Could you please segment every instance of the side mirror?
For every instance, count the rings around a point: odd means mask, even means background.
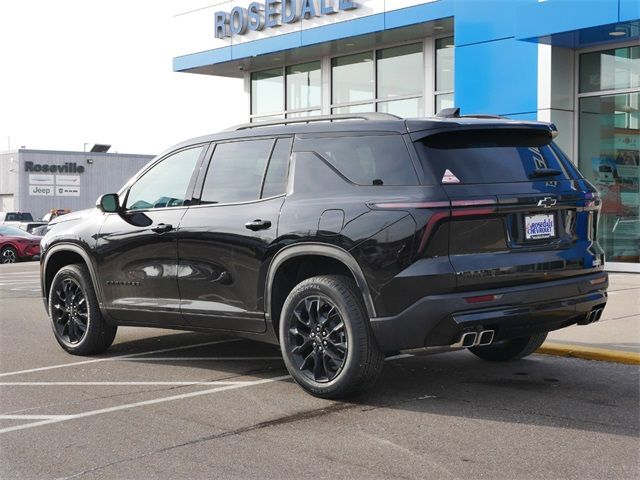
[[[100,197],[96,203],[96,207],[103,212],[108,213],[117,213],[120,209],[119,198],[117,194],[113,193],[111,194],[105,194]]]

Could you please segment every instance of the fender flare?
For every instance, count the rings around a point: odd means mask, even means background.
[[[303,243],[288,246],[281,249],[274,257],[269,265],[266,277],[264,300],[265,304],[265,316],[268,322],[272,320],[271,307],[272,285],[276,274],[280,266],[292,258],[299,256],[306,256],[310,255],[330,257],[339,261],[345,265],[351,272],[356,282],[357,286],[362,293],[364,302],[369,318],[376,318],[376,313],[375,306],[365,277],[363,272],[356,260],[350,253],[342,248],[332,244],[316,243]]]
[[[103,305],[103,294],[102,290],[95,267],[88,253],[83,248],[76,244],[64,242],[62,243],[58,243],[48,248],[45,255],[42,260],[41,289],[46,303],[48,300],[48,292],[45,283],[48,263],[53,254],[62,251],[72,252],[81,256],[85,263],[89,271],[99,305],[101,308]]]

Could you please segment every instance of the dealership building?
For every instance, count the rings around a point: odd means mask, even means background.
[[[53,209],[68,209],[75,211],[93,207],[99,195],[116,192],[141,168],[154,157],[149,155],[124,154],[101,152],[82,152],[20,149],[0,153],[0,211],[5,212],[15,211],[31,213],[34,219],[40,218]]]
[[[233,1],[193,0],[182,4],[183,11],[175,16],[175,51],[173,71],[244,79],[245,102],[242,106],[251,122],[334,113],[385,112],[404,117],[429,116],[446,107],[460,107],[462,114],[500,114],[514,119],[552,121],[559,129],[558,143],[600,191],[604,199],[599,234],[610,269],[640,271],[639,171],[640,145],[640,0],[285,0]]]

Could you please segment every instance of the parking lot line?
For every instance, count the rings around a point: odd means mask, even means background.
[[[141,362],[150,361],[249,361],[282,360],[282,356],[247,357],[204,357],[155,357],[133,358],[124,358],[118,360],[127,361],[137,361]]]
[[[1,382],[0,386],[152,386],[156,385],[160,386],[185,385],[241,385],[253,382],[251,381],[86,381],[82,382],[66,381],[53,381],[51,382]]]
[[[122,355],[94,359],[47,366],[9,372],[0,373],[0,377],[3,377],[22,374],[49,370],[101,362],[112,361],[126,359],[167,352],[220,344],[241,341],[241,339],[227,339],[225,340],[214,341],[168,348]]]
[[[169,396],[111,407],[83,412],[82,413],[52,418],[43,419],[43,420],[0,429],[0,434],[52,424],[94,416],[109,413],[145,406],[189,398],[221,392],[234,389],[245,388],[288,379],[290,375],[285,375],[271,378],[252,381],[241,384],[226,385],[204,390],[176,395]]]
[[[70,415],[35,415],[23,414],[25,415],[17,414],[11,415],[0,415],[0,420],[42,420],[55,419],[66,418]]]

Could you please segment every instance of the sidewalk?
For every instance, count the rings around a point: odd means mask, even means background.
[[[640,364],[640,274],[610,273],[609,299],[601,320],[590,325],[582,326],[573,326],[550,333],[545,343],[538,352],[542,353],[632,364]]]

